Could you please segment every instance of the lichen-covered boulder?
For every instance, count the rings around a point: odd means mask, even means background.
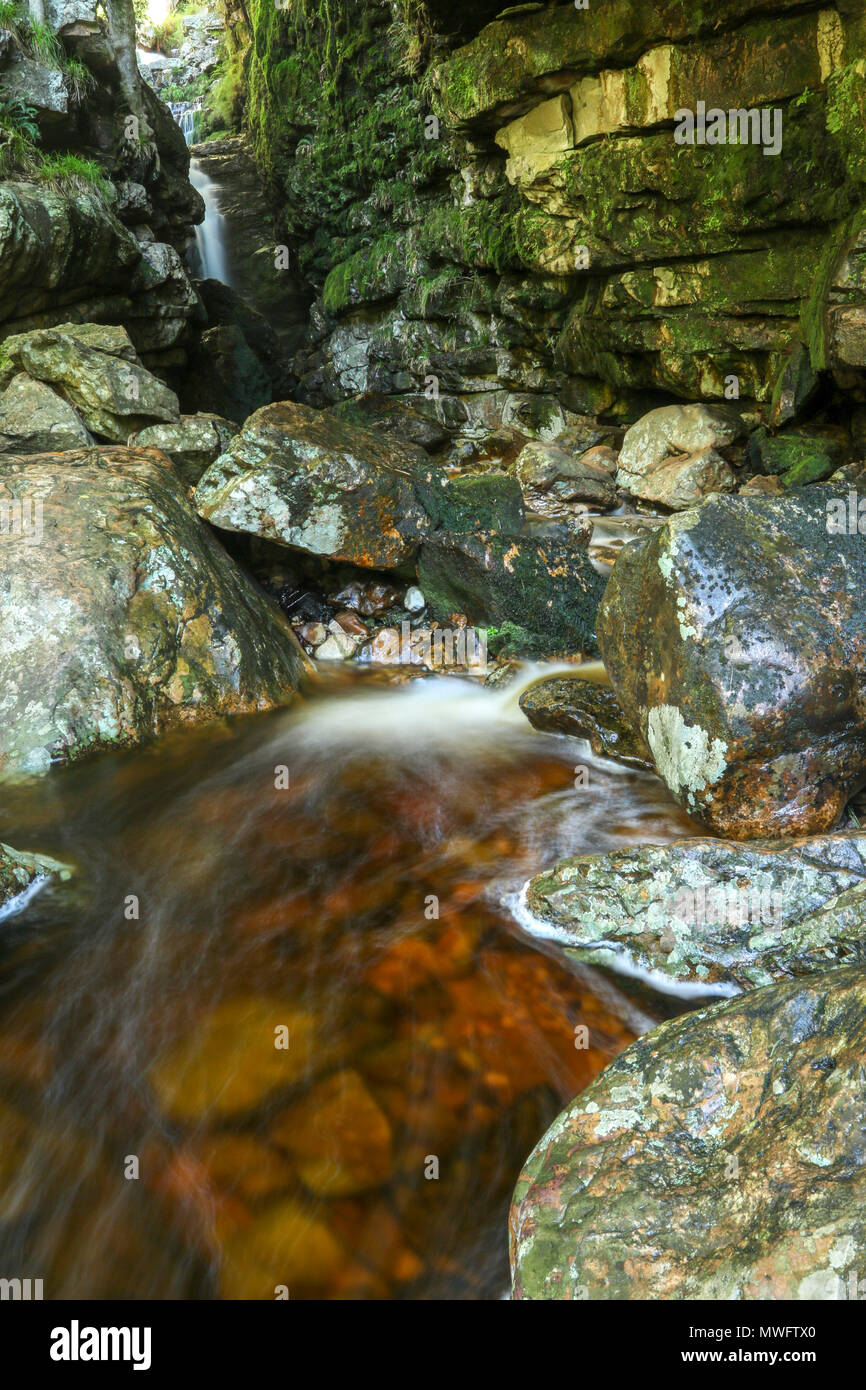
[[[149,426],[131,438],[130,444],[137,447],[158,449],[170,458],[181,480],[189,487],[194,487],[206,470],[225,450],[238,432],[239,425],[221,416],[208,413],[198,413],[191,415],[182,415],[177,421]]]
[[[488,647],[527,656],[596,655],[595,620],[604,585],[579,539],[531,535],[505,536],[497,532],[459,533],[442,531],[432,534],[422,547],[418,568],[419,584],[433,616],[446,623],[455,614],[465,614],[471,624],[494,629],[492,645],[488,635]]]
[[[510,1218],[513,1295],[516,1299],[697,1300],[832,1299],[848,1297],[851,1279],[858,1290],[866,1229],[866,1095],[861,1079],[866,1043],[866,975],[856,966],[755,991],[664,1024],[628,1048],[558,1117],[534,1150],[517,1184]]]
[[[24,776],[99,748],[134,744],[178,723],[267,708],[290,701],[306,663],[282,614],[236,567],[194,513],[168,459],[154,450],[107,447],[0,461],[0,761],[0,777]]]
[[[14,376],[0,395],[0,453],[26,454],[61,451],[80,448],[93,443],[91,436],[72,406],[43,382],[36,381],[23,372]]]
[[[104,439],[125,444],[130,436],[154,421],[176,421],[179,415],[179,404],[173,392],[142,366],[125,328],[88,323],[66,324],[11,336],[4,341],[0,353],[0,386],[22,371],[37,380],[50,384],[74,407],[92,433]]]
[[[757,841],[746,844],[716,839],[694,839],[567,859],[528,882],[525,898],[535,934],[557,942],[575,960],[641,976],[664,992],[733,993],[855,961],[866,962],[866,833],[844,833],[786,841]]]
[[[631,729],[613,690],[608,686],[580,677],[553,677],[536,682],[520,697],[520,707],[535,729],[587,739],[596,756],[608,756],[632,768],[655,770],[649,751],[640,736]]]
[[[616,562],[598,617],[598,639],[611,681],[630,722],[640,730],[669,789],[690,814],[720,834],[736,838],[814,833],[834,827],[848,798],[866,781],[866,552],[859,534],[833,530],[840,505],[848,514],[848,492],[817,485],[782,496],[713,496],[700,506],[672,518],[643,545],[626,547]]]
[[[248,419],[227,450],[204,474],[195,492],[199,513],[217,527],[256,535],[313,554],[370,568],[392,568],[412,558],[431,523],[422,498],[445,482],[423,450],[298,404],[284,402],[263,407]]]

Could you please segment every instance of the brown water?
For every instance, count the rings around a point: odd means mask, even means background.
[[[516,696],[442,679],[383,689],[344,679],[305,708],[181,735],[134,754],[101,757],[5,798],[0,839],[75,863],[74,882],[46,888],[0,925],[0,1277],[43,1278],[45,1298],[493,1298],[507,1286],[506,1210],[520,1164],[553,1117],[634,1036],[635,1020],[623,998],[590,974],[579,977],[520,935],[507,905],[526,877],[564,855],[681,836],[690,829],[656,779],[597,763],[574,742],[534,733],[516,709]],[[574,786],[577,762],[590,766],[589,787]],[[580,1024],[589,1029],[589,1048],[577,1046]]]

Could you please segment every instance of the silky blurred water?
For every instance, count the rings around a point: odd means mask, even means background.
[[[303,707],[174,736],[146,749],[96,758],[4,795],[0,839],[74,864],[72,882],[46,887],[0,924],[0,1277],[42,1278],[49,1298],[495,1298],[507,1285],[506,1211],[522,1161],[559,1109],[647,1024],[641,1008],[592,974],[578,976],[521,934],[506,906],[528,876],[564,856],[680,837],[690,829],[657,779],[596,761],[582,743],[533,732],[516,706],[520,687],[493,690],[445,677],[394,687],[343,675]],[[576,786],[575,766],[589,767],[589,786]],[[575,1046],[582,1025],[589,1029],[589,1048]]]

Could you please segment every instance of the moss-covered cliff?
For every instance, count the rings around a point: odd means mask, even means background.
[[[725,0],[710,9],[669,0],[619,0],[578,11],[572,3],[518,6],[497,20],[498,4],[467,9],[428,0],[251,0],[228,16],[257,162],[279,207],[296,268],[318,305],[299,370],[304,398],[320,405],[370,388],[421,400],[435,377],[441,417],[473,433],[516,420],[533,432],[557,431],[571,409],[630,416],[654,394],[697,399],[738,395],[783,415],[824,368],[847,390],[861,393],[866,290],[859,244],[866,193],[866,5],[860,0],[829,5]],[[711,107],[779,112],[782,152],[770,156],[757,144],[680,144],[675,141],[676,112],[702,101]]]

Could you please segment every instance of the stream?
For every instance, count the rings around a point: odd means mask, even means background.
[[[670,840],[690,830],[658,779],[595,760],[582,743],[532,731],[517,705],[521,684],[499,690],[444,676],[397,686],[347,668],[328,675],[296,708],[171,735],[144,749],[102,756],[9,791],[0,818],[0,839],[53,854],[76,868],[71,881],[46,886],[4,921],[0,967],[0,1268],[44,1280],[44,1298],[233,1298],[490,1299],[507,1289],[506,1211],[521,1163],[551,1120],[652,1019],[605,978],[567,968],[549,949],[522,936],[511,910],[524,879],[565,855]],[[589,785],[576,787],[575,764],[589,767]]]

